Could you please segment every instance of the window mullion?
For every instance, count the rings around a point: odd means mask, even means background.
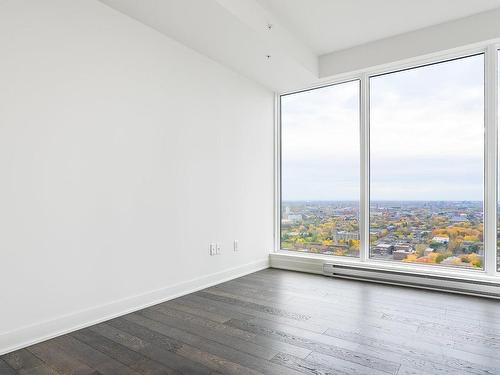
[[[275,94],[274,99],[274,176],[274,240],[273,249],[275,253],[280,250],[281,216],[281,98],[279,94]]]
[[[487,47],[485,62],[485,186],[484,198],[485,232],[484,240],[485,258],[485,269],[488,275],[493,275],[496,273],[497,265],[496,233],[497,201],[497,149],[498,137],[497,135],[498,127],[498,53],[495,44]]]
[[[370,179],[369,176],[370,171],[369,162],[369,78],[367,74],[363,74],[361,78],[360,103],[360,159],[361,157],[360,170],[361,176],[360,181],[361,185],[360,194],[360,260],[365,261],[369,260],[369,188]]]

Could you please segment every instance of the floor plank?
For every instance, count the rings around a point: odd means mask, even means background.
[[[252,323],[235,320],[231,320],[225,324],[255,333],[263,335],[281,341],[289,343],[317,352],[323,353],[335,358],[359,364],[368,368],[385,372],[392,374],[396,374],[400,366],[398,363],[391,362],[382,358],[373,357],[367,354],[360,354],[354,350],[354,344],[349,347],[346,345],[333,345],[322,340],[316,340],[321,334],[295,335],[282,329],[272,328]],[[318,335],[311,339],[310,335]]]
[[[0,375],[47,374],[137,375],[222,374],[345,375],[349,374],[370,375],[445,375],[496,375],[500,374],[500,302],[488,299],[334,278],[273,269],[266,269],[118,318],[4,355],[0,357]]]
[[[191,360],[177,353],[177,352],[183,345],[178,342],[164,338],[151,343],[131,333],[116,328],[116,320],[108,322],[114,326],[107,324],[101,324],[91,328],[91,330],[100,334],[109,339],[127,347],[131,350],[138,352],[150,359],[161,363],[181,373],[210,374],[211,370],[209,368]],[[128,327],[130,331],[134,327]]]
[[[10,367],[18,372],[30,370],[30,369],[44,365],[43,361],[32,353],[26,349],[22,349],[17,351],[7,354],[2,357],[2,360],[6,362]]]
[[[9,374],[14,374],[16,373],[12,367],[6,362],[2,359],[0,359],[0,374],[11,375]]]
[[[72,334],[73,337],[82,342],[109,356],[142,374],[153,375],[159,374],[176,375],[181,373],[150,359],[137,352],[134,351],[88,329],[79,331]]]

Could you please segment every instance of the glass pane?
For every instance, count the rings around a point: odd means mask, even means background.
[[[371,180],[370,205],[370,257],[390,261],[479,269],[483,267],[484,252],[483,243],[484,76],[484,55],[477,55],[464,58],[374,77],[370,79],[370,176]]]
[[[344,256],[359,256],[359,194],[360,190],[359,143],[359,80],[289,95],[281,96],[282,166],[281,239],[281,249]]]

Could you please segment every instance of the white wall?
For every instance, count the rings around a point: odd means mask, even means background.
[[[246,272],[267,266],[269,250],[273,247],[273,96],[271,92],[94,0],[8,0],[0,3],[0,244],[0,352],[5,352],[39,339]],[[216,241],[222,242],[222,255],[209,257],[208,244]],[[232,252],[233,239],[239,239],[240,252]]]
[[[484,12],[460,19],[402,34],[343,50],[320,56],[319,61],[320,78],[332,76],[368,68],[443,51],[462,47],[500,38],[500,9],[496,9]]]

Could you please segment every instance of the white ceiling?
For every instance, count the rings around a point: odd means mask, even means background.
[[[366,45],[378,44],[375,41],[459,19],[500,7],[500,0],[140,0],[98,0],[103,3],[143,23],[222,64],[276,91],[285,91],[310,85],[327,76],[319,67],[325,61],[337,63],[340,59],[334,54],[324,56],[329,53],[362,45],[357,59],[366,60]],[[460,38],[469,43],[473,42],[469,36],[483,25],[485,18],[479,15],[471,22],[465,22],[444,32],[445,39],[460,31]],[[497,12],[492,10],[488,19],[489,25],[484,25],[488,37],[500,37],[500,29]],[[436,39],[432,33],[425,40]]]
[[[426,27],[468,16],[474,14],[500,7],[500,0],[256,0],[264,7],[271,12],[298,38],[311,48],[316,54],[320,55]]]
[[[274,16],[268,12],[255,0],[98,0],[110,7],[135,19],[226,66],[270,88],[280,90],[291,84],[299,85],[314,81],[319,77],[317,56],[307,46],[300,42],[278,23]],[[269,24],[273,25],[271,30],[267,29]]]

